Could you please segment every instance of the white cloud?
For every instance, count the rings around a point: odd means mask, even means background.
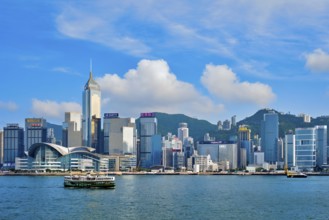
[[[56,22],[58,31],[62,34],[69,37],[79,39],[86,40],[94,42],[99,43],[117,50],[123,51],[129,54],[137,56],[142,56],[149,52],[150,49],[141,41],[136,38],[134,38],[132,34],[122,33],[115,29],[110,21],[115,18],[112,13],[109,12],[111,8],[105,13],[101,13],[102,9],[96,10],[95,14],[90,13],[90,7],[86,10],[80,9],[79,11],[78,7],[66,7],[64,11],[57,17]]]
[[[69,68],[63,67],[56,67],[52,69],[52,71],[57,72],[66,73],[70,73],[71,72]]]
[[[267,85],[258,82],[254,83],[246,82],[240,82],[235,73],[229,68],[225,65],[219,65],[217,66],[209,64],[204,71],[201,80],[202,84],[207,88],[210,93],[221,99],[233,102],[239,102],[255,104],[262,106],[265,106],[275,98],[275,95],[272,91],[271,87]]]
[[[68,75],[81,76],[81,74],[70,69],[71,68],[65,67],[55,67],[51,70],[54,72],[62,73]]]
[[[191,116],[196,116],[200,117],[211,118],[211,115],[216,115],[224,109],[223,105],[217,105],[207,97],[202,95],[196,90],[192,84],[180,81],[177,79],[175,74],[171,73],[168,64],[163,60],[141,60],[138,64],[137,69],[130,69],[122,78],[116,74],[106,74],[102,77],[95,80],[101,85],[103,99],[107,101],[109,106],[105,106],[106,111],[115,112],[119,112],[127,116],[135,116],[141,112],[157,111],[169,113],[184,113]]]
[[[316,72],[329,72],[329,54],[325,52],[321,49],[317,49],[312,52],[313,53],[306,54],[306,67],[310,69],[311,71]]]
[[[32,99],[32,112],[35,116],[40,117],[55,119],[64,119],[64,116],[65,112],[81,112],[81,108],[80,104],[72,102],[59,102],[48,100],[44,100]]]
[[[0,110],[3,109],[9,111],[16,111],[18,108],[17,104],[13,102],[10,102],[12,101],[6,102],[0,101]]]

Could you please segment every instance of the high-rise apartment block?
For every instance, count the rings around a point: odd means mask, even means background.
[[[3,133],[4,139],[3,143],[4,145],[4,150],[3,167],[6,169],[14,168],[15,166],[15,158],[18,157],[22,157],[24,154],[24,130],[17,124],[7,124],[7,125],[4,129]]]
[[[62,136],[63,146],[68,147],[78,146],[82,146],[82,141],[81,122],[81,113],[77,112],[65,112],[65,120],[63,123],[63,131]]]
[[[137,134],[135,120],[134,118],[119,118],[119,113],[105,113],[103,121],[104,137],[104,154],[111,154],[109,155],[117,154],[121,155],[128,154],[136,154],[137,142]]]
[[[262,122],[261,123],[261,145],[262,151],[264,151],[265,162],[272,163],[276,163],[278,160],[278,147],[277,142],[278,144],[279,130],[279,121],[278,114],[274,112],[270,112],[265,114],[264,113],[264,118]]]
[[[97,149],[101,143],[99,139],[101,134],[100,133],[101,130],[99,129],[101,126],[100,122],[101,114],[101,92],[100,87],[97,83],[93,78],[92,72],[90,72],[89,78],[84,88],[82,102],[83,117],[82,122],[82,142],[83,146],[93,147]]]

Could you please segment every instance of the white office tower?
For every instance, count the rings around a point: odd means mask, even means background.
[[[65,120],[63,123],[63,146],[69,147],[76,146],[81,146],[82,144],[81,122],[81,113],[77,112],[65,112]]]
[[[181,140],[182,143],[184,143],[184,142],[189,136],[189,131],[187,123],[181,123],[179,124],[178,133],[178,139]]]
[[[96,148],[99,140],[98,139],[100,134],[98,134],[100,129],[94,129],[101,126],[94,125],[99,121],[96,119],[100,119],[101,115],[101,92],[100,87],[93,78],[91,71],[90,73],[89,79],[85,85],[83,93],[82,107],[83,111],[82,126],[82,133],[83,131],[82,138],[83,146],[95,147]]]
[[[104,116],[103,129],[104,127],[104,154],[111,154],[109,155],[117,154],[121,155],[128,154],[132,154],[136,155],[137,138],[136,137],[137,134],[135,120],[134,118],[119,118],[119,115],[116,113],[105,113]]]
[[[296,165],[300,170],[311,171],[315,168],[316,164],[316,129],[314,128],[296,128],[295,131],[295,138],[296,144],[295,148],[296,154]]]

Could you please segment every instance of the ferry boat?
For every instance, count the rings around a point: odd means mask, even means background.
[[[289,171],[288,173],[287,171],[287,178],[307,178],[307,175],[305,173],[293,171],[294,172]]]
[[[93,175],[87,174],[89,175],[77,175],[65,176],[64,179],[64,187],[69,187],[88,188],[115,188],[115,177],[113,176],[97,175]]]

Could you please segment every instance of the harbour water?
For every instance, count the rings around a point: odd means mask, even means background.
[[[310,176],[305,179],[289,179],[284,176],[237,176],[173,175],[125,175],[116,177],[116,189],[72,189],[63,187],[63,177],[55,176],[50,177],[42,176],[0,176],[0,219],[111,219],[239,219],[329,219],[329,176]]]

